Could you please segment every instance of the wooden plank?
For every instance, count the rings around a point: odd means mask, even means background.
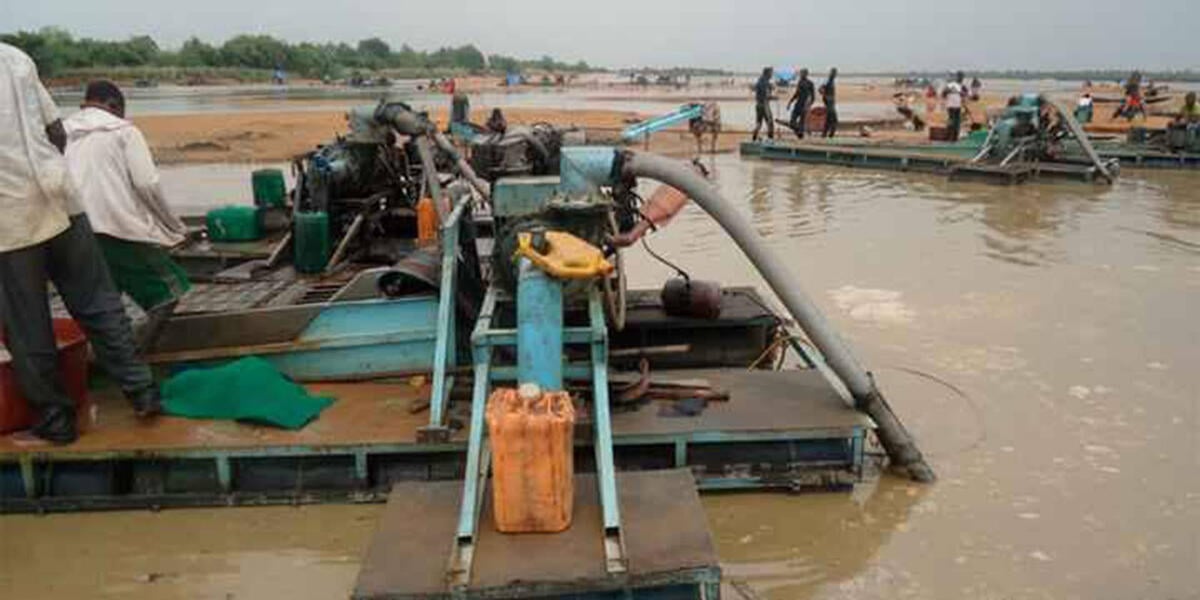
[[[115,452],[221,449],[230,450],[298,446],[312,448],[374,444],[413,443],[417,429],[428,423],[425,414],[410,414],[409,405],[428,396],[428,387],[417,388],[404,383],[356,383],[351,384],[319,384],[308,386],[312,392],[333,395],[337,400],[309,425],[297,431],[223,421],[198,420],[164,416],[151,423],[139,422],[119,392],[112,388],[92,394],[97,404],[99,417],[96,423],[85,430],[78,441],[68,446],[31,448],[16,445],[7,437],[0,437],[0,457],[32,452],[69,459],[72,454]]]

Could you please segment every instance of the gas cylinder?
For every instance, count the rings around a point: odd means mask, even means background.
[[[661,294],[664,310],[669,315],[674,316],[707,319],[717,319],[721,313],[722,291],[719,283],[679,277],[668,280],[664,285]]]

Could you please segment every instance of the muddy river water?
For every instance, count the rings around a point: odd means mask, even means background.
[[[1200,599],[1200,319],[1200,173],[1128,172],[1112,187],[1064,183],[1006,187],[950,182],[938,177],[765,163],[728,155],[714,159],[719,186],[744,211],[855,348],[932,459],[941,481],[923,487],[886,475],[874,477],[853,492],[809,495],[745,494],[710,495],[703,498],[729,585],[726,597],[797,599],[970,598]],[[0,522],[0,598],[122,598],[345,598],[382,506],[318,506],[1,517]],[[698,276],[733,283],[760,283],[748,264],[703,213],[693,208],[651,239],[652,246]],[[670,273],[639,250],[632,255],[632,285],[657,286]],[[186,169],[165,172],[169,186],[195,176]]]

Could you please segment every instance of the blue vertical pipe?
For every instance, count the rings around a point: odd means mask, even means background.
[[[616,150],[611,147],[574,146],[560,149],[560,191],[569,195],[592,193],[605,185],[610,185],[615,176],[613,172]]]
[[[518,384],[534,383],[544,391],[558,391],[563,389],[563,313],[562,284],[535,266],[527,258],[520,258],[517,293],[517,316]]]

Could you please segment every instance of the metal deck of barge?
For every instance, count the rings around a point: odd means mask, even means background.
[[[632,598],[716,600],[719,596],[720,568],[703,509],[687,470],[670,470],[618,474],[619,499],[627,532],[628,572],[615,577],[604,570],[603,537],[593,476],[576,476],[577,493],[572,527],[560,534],[505,535],[495,532],[488,504],[481,512],[481,534],[471,586],[459,594],[451,594],[445,578],[462,487],[452,483],[396,484],[369,549],[353,593],[354,600],[549,597],[591,600]]]
[[[981,147],[971,142],[910,144],[882,142],[870,140],[838,139],[833,141],[807,141],[796,143],[742,142],[739,149],[741,155],[774,160],[887,170],[950,174],[968,163]],[[1136,168],[1188,169],[1200,168],[1200,153],[1171,153],[1116,143],[1103,143],[1095,145],[1100,158],[1118,160],[1121,167]],[[1045,168],[1043,164],[1039,171],[1028,175],[1076,178],[1077,173]],[[1079,176],[1087,179],[1094,178],[1094,174],[1086,171],[1087,167],[1081,164]],[[1001,178],[1006,180],[1010,174],[1004,173]]]
[[[413,405],[426,400],[429,390],[402,383],[317,383],[311,388],[339,399],[304,430],[292,432],[246,424],[164,417],[149,425],[138,423],[117,392],[97,394],[98,421],[78,442],[66,447],[23,448],[0,438],[0,512],[34,512],[182,506],[205,506],[382,501],[395,483],[407,481],[462,480],[466,430],[458,429],[446,443],[418,443],[417,430],[428,422],[427,414],[410,412]],[[698,417],[665,416],[658,401],[612,415],[617,467],[624,470],[690,468],[701,490],[772,488],[845,488],[860,480],[864,440],[871,421],[849,405],[817,370],[749,371],[742,369],[659,371],[657,376],[708,380],[732,393],[728,402],[712,402]],[[579,471],[591,469],[588,422],[577,430]],[[450,417],[467,408],[467,402],[455,402]]]

